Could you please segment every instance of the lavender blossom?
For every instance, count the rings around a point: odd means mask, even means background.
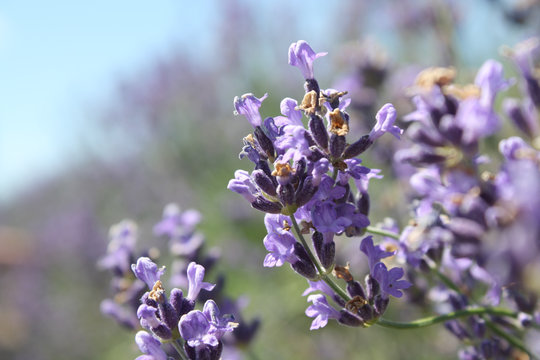
[[[338,319],[340,315],[339,311],[330,306],[327,301],[324,295],[317,294],[315,295],[311,295],[307,297],[308,302],[312,302],[312,304],[306,309],[305,314],[309,317],[315,318],[312,322],[310,330],[314,330],[319,329],[326,326],[329,319]]]
[[[136,264],[132,264],[131,268],[136,277],[146,283],[151,290],[154,285],[160,278],[163,274],[165,269],[164,267],[160,268],[148,257],[142,257],[138,259]]]
[[[313,50],[306,41],[302,40],[299,41],[291,44],[289,48],[288,59],[288,64],[294,66],[299,69],[306,80],[314,79],[313,68],[313,61],[318,58],[326,55],[326,52],[316,53]]]
[[[203,281],[205,270],[203,266],[199,265],[192,261],[188,266],[187,270],[187,274],[189,285],[188,294],[186,298],[191,301],[194,301],[198,296],[201,289],[205,290],[210,291],[215,287],[215,285]]]
[[[267,94],[260,98],[255,97],[252,93],[242,95],[241,97],[235,97],[234,100],[235,114],[239,114],[244,115],[254,128],[262,125],[262,121],[261,116],[259,112],[259,108],[261,107],[262,101],[267,98]]]

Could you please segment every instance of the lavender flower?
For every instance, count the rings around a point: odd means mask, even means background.
[[[326,55],[326,52],[316,53],[313,50],[306,41],[302,40],[291,44],[289,48],[288,59],[288,64],[294,66],[299,69],[306,80],[310,79],[314,79],[313,68],[313,61],[318,58]]]
[[[377,112],[376,117],[376,123],[369,135],[370,140],[374,141],[380,137],[387,132],[391,134],[399,140],[403,131],[400,127],[394,125],[397,116],[396,111],[393,105],[389,103],[387,103]]]
[[[160,268],[148,257],[142,257],[138,259],[136,264],[132,264],[131,268],[136,277],[146,283],[151,290],[154,285],[160,278],[163,274],[165,269],[164,267]]]
[[[312,322],[310,330],[318,329],[326,326],[329,319],[338,319],[340,315],[339,311],[330,306],[327,301],[324,295],[317,294],[308,296],[307,300],[313,304],[306,309],[305,314],[309,317],[313,317],[315,318]]]
[[[235,114],[239,114],[244,115],[254,128],[262,125],[262,121],[261,116],[259,112],[259,108],[261,107],[262,101],[267,98],[267,94],[260,98],[255,97],[252,93],[242,95],[241,97],[235,97],[234,100]]]
[[[167,360],[168,358],[166,353],[161,349],[161,345],[160,341],[156,339],[145,331],[138,331],[135,337],[135,340],[141,352],[145,354],[136,358],[136,360]]]
[[[404,269],[397,267],[387,270],[386,266],[380,262],[374,266],[373,270],[373,274],[374,278],[378,281],[381,288],[382,293],[386,296],[391,295],[399,299],[403,294],[401,290],[409,288],[412,284],[405,280],[400,280],[404,274]]]
[[[205,290],[210,291],[215,287],[215,285],[203,281],[205,270],[203,266],[199,265],[192,261],[188,266],[187,271],[187,275],[189,283],[189,288],[187,298],[188,300],[193,301],[196,299],[201,289]]]

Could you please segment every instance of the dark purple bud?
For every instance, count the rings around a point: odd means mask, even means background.
[[[273,213],[276,214],[281,213],[282,206],[281,204],[276,202],[272,202],[262,196],[258,196],[255,201],[251,204],[252,207],[258,210],[269,213]]]
[[[312,162],[316,162],[321,159],[325,157],[325,155],[318,147],[314,146],[313,146],[309,148],[311,152],[310,155],[307,156],[308,160]]]
[[[540,84],[538,80],[532,76],[526,76],[525,78],[528,92],[531,99],[537,108],[540,108]]]
[[[172,338],[172,334],[170,328],[163,324],[158,325],[158,326],[151,329],[153,333],[157,335],[159,338],[164,339],[170,339]]]
[[[448,115],[443,118],[439,127],[439,130],[442,136],[452,143],[459,145],[461,141],[463,133],[463,129],[457,125],[455,121],[454,122],[454,117]]]
[[[369,148],[373,143],[373,142],[370,138],[369,134],[363,136],[357,141],[347,146],[343,153],[343,158],[346,159],[352,158],[357,156],[361,154]]]
[[[337,158],[341,157],[346,145],[346,140],[345,136],[338,135],[334,134],[332,134],[330,138],[329,149],[330,153],[332,157]]]
[[[411,125],[407,131],[408,137],[416,143],[424,144],[435,147],[442,146],[444,145],[445,141],[438,132],[433,129],[418,123],[414,123],[416,124]]]
[[[450,293],[448,299],[454,311],[460,310],[464,309],[467,305],[467,301],[465,296],[460,294]]]
[[[158,304],[159,313],[160,317],[165,324],[170,328],[168,329],[174,329],[178,324],[180,317],[177,313],[175,309],[170,303],[166,301],[166,302]]]
[[[143,303],[149,306],[157,308],[158,306],[157,301],[154,300],[154,299],[147,297],[149,296],[149,292],[146,292],[141,298],[141,303]]]
[[[462,341],[466,339],[470,338],[470,336],[466,329],[456,320],[452,320],[450,321],[446,321],[444,325],[447,330],[449,331],[460,340]]]
[[[521,324],[524,327],[528,327],[532,325],[533,321],[533,317],[529,314],[521,312],[518,315],[518,320]]]
[[[531,293],[526,296],[522,293],[517,291],[512,291],[510,295],[513,299],[517,305],[517,309],[522,312],[531,313],[535,311],[537,305],[538,299],[536,295]]]
[[[277,182],[272,175],[272,171],[267,161],[266,160],[262,160],[258,162],[255,168],[256,170],[260,169],[260,170],[264,171],[265,174],[273,180],[276,186],[277,186]]]
[[[469,321],[471,325],[472,330],[475,336],[479,338],[483,338],[485,335],[486,331],[486,327],[485,320],[481,318],[477,317],[471,317]]]
[[[357,203],[357,207],[359,212],[360,213],[367,216],[369,215],[370,205],[370,198],[368,193],[366,192],[362,192],[360,197]]]
[[[313,137],[315,141],[321,148],[326,149],[328,148],[328,133],[322,119],[319,115],[312,115],[308,124],[310,130]]]
[[[306,81],[304,85],[304,88],[306,92],[307,93],[311,91],[315,91],[318,95],[320,92],[320,88],[317,81],[314,79],[306,79]]]
[[[318,186],[313,185],[313,177],[309,176],[306,177],[297,190],[295,196],[295,204],[299,207],[305,205],[314,195],[318,191]]]
[[[364,323],[359,317],[354,315],[348,311],[344,309],[343,309],[341,310],[340,311],[340,317],[338,318],[338,322],[344,325],[355,327],[363,327]]]
[[[370,274],[368,274],[365,279],[365,283],[367,292],[367,299],[370,300],[374,299],[374,297],[380,293],[380,286],[377,280]]]
[[[309,279],[313,279],[317,276],[317,272],[308,254],[304,248],[300,243],[296,242],[294,245],[294,253],[296,256],[298,261],[291,263],[291,267],[299,274]]]
[[[492,341],[488,339],[485,339],[481,342],[480,347],[480,352],[482,355],[484,359],[491,359],[494,355],[496,348],[495,350],[495,345]]]
[[[275,150],[271,140],[268,137],[264,132],[260,126],[256,126],[254,132],[255,136],[261,147],[265,152],[268,157],[273,158],[275,153]]]
[[[333,265],[335,257],[335,243],[333,240],[329,241],[324,241],[324,237],[322,233],[315,231],[312,237],[313,244],[319,259],[324,268],[327,269]]]
[[[360,282],[356,281],[351,281],[347,283],[347,291],[351,297],[360,296],[360,297],[365,299],[366,297],[365,292]]]
[[[365,304],[359,308],[358,313],[359,317],[365,322],[368,322],[374,318],[374,309],[369,304]]]
[[[516,127],[530,137],[534,137],[534,134],[532,130],[529,122],[525,116],[522,109],[517,99],[506,99],[503,104],[503,108],[508,117],[511,119]]]
[[[298,182],[298,181],[304,177],[304,175],[307,166],[305,158],[301,158],[296,164],[294,173],[291,176],[291,182],[294,183]]]
[[[257,318],[248,323],[245,321],[241,321],[237,327],[232,334],[236,342],[240,344],[249,344],[252,340],[257,332],[261,322],[260,319]]]
[[[458,101],[452,97],[448,96],[445,96],[445,102],[446,110],[447,114],[455,115],[457,113],[458,105]]]
[[[387,297],[383,296],[380,294],[375,297],[375,298],[373,302],[374,309],[377,316],[382,316],[386,310],[388,306],[390,299]]]
[[[410,163],[415,166],[421,166],[425,165],[441,163],[445,161],[445,157],[428,151],[420,147],[413,147],[411,148],[403,149],[398,151],[395,156],[395,161],[399,163],[399,162],[403,162]]]
[[[187,342],[184,344],[184,348],[190,360],[219,360],[223,349],[223,345],[220,340],[217,346],[212,346],[205,344],[201,346],[194,347],[190,347]]]
[[[183,297],[183,291],[177,288],[175,288],[171,291],[170,296],[170,302],[173,307],[180,318],[183,314],[187,314],[189,311],[193,310],[193,304],[189,301]]]
[[[261,169],[257,170],[254,170],[251,175],[256,185],[266,193],[272,196],[276,196],[277,195],[276,191],[276,187],[274,183],[272,182],[271,178],[267,176],[265,172]]]
[[[283,205],[286,206],[290,205],[294,203],[295,191],[293,185],[289,183],[290,184],[282,185],[278,185],[277,189],[277,193],[280,200]]]
[[[304,131],[304,138],[305,138],[307,142],[309,147],[314,146],[316,146],[316,143],[312,136],[308,131]]]

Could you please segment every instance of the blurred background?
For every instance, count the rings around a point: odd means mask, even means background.
[[[264,116],[279,115],[279,102],[286,96],[301,100],[304,82],[298,70],[286,64],[289,44],[303,38],[318,52],[326,51],[330,54],[316,62],[315,72],[321,87],[348,90],[352,100],[351,130],[361,135],[371,128],[374,113],[385,102],[394,102],[401,116],[412,109],[405,93],[419,71],[428,66],[456,66],[460,78],[468,82],[485,59],[498,58],[512,75],[512,65],[499,54],[502,45],[512,46],[540,31],[540,2],[536,0],[427,0],[343,1],[336,3],[314,0],[308,2],[228,0],[135,2],[126,0],[81,2],[53,0],[32,4],[5,1],[0,4],[0,321],[0,359],[130,359],[140,355],[131,334],[98,312],[101,300],[110,294],[108,273],[97,269],[96,262],[106,252],[108,227],[128,217],[139,224],[139,249],[160,245],[152,235],[152,226],[160,220],[163,207],[171,202],[199,210],[204,216],[201,226],[209,244],[221,248],[219,271],[227,274],[227,293],[251,299],[244,312],[247,318],[259,316],[263,322],[247,359],[351,358],[356,359],[432,359],[435,352],[442,358],[455,359],[455,341],[440,328],[402,332],[375,327],[370,329],[344,328],[333,323],[323,330],[309,332],[311,320],[304,315],[306,282],[288,268],[264,269],[263,214],[252,209],[237,195],[226,190],[227,183],[237,168],[252,169],[249,161],[238,159],[242,138],[252,130],[245,118],[233,116],[232,97],[252,91],[257,97],[270,93],[262,108]],[[403,196],[384,181],[372,185],[373,223],[387,216],[401,216],[394,205]],[[370,166],[387,169],[394,146],[382,144],[364,161]],[[413,318],[414,313],[401,314],[398,301],[392,303],[390,318]],[[342,248],[357,249],[359,239],[343,239]]]

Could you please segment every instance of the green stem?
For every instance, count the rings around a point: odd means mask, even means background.
[[[385,327],[399,329],[415,329],[430,326],[442,322],[444,322],[462,317],[466,317],[474,315],[483,315],[485,314],[501,316],[506,316],[516,318],[518,313],[506,309],[500,308],[477,307],[475,308],[470,308],[456,311],[441,315],[429,317],[408,322],[396,322],[380,318],[379,319],[376,324]]]
[[[183,348],[176,340],[174,340],[170,341],[170,343],[175,349],[178,353],[179,354],[181,359],[183,360],[187,360],[189,359]]]
[[[380,235],[392,238],[398,240],[399,240],[400,235],[396,233],[389,231],[384,230],[376,227],[370,226],[369,225],[366,229],[366,231],[373,234]]]
[[[321,279],[327,283],[343,300],[347,301],[351,300],[349,296],[339,285],[334,282],[332,278],[328,276],[324,269],[321,266],[313,254],[305,239],[302,234],[298,224],[293,213],[290,217],[297,236],[299,240],[307,252],[310,259],[316,267]]]

